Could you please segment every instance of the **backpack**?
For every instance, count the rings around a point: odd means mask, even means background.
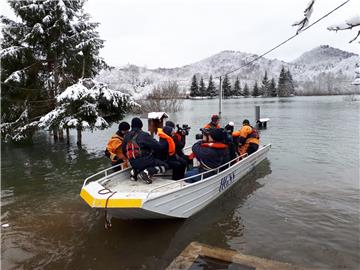
[[[129,159],[134,159],[138,158],[142,156],[140,147],[139,146],[136,140],[139,134],[140,133],[135,133],[130,139],[127,143],[126,148],[127,155]]]

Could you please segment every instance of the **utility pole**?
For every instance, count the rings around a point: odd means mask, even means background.
[[[219,93],[219,115],[221,121],[222,107],[222,79],[220,75]]]

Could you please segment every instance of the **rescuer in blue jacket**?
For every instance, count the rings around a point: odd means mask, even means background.
[[[203,140],[195,143],[192,148],[193,153],[198,161],[200,162],[200,166],[191,170],[186,173],[185,177],[189,177],[203,172],[209,171],[222,165],[230,161],[228,145],[224,143],[225,135],[224,130],[220,129],[212,129],[207,133],[203,134]],[[201,179],[196,178],[192,178],[186,181],[189,182],[195,182]],[[206,178],[214,174],[214,172],[205,175]]]
[[[131,131],[128,133],[126,135],[123,142],[122,147],[123,154],[127,157],[133,169],[133,173],[132,178],[136,181],[137,176],[147,184],[151,184],[153,175],[161,172],[165,172],[168,167],[166,163],[154,157],[154,153],[159,153],[161,150],[161,145],[147,133],[142,130],[143,124],[140,118],[134,117],[131,122]]]

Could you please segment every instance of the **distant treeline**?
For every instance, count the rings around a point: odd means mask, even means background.
[[[238,77],[236,77],[235,81],[231,82],[226,74],[222,82],[222,88],[224,97],[228,97],[239,96],[248,97],[252,96],[255,97],[259,96],[268,97],[284,97],[291,96],[295,95],[295,85],[290,71],[282,67],[277,84],[276,83],[274,77],[270,80],[268,76],[266,71],[260,84],[260,86],[256,80],[251,90],[247,83],[245,83],[242,88],[240,81]],[[213,97],[218,95],[218,90],[215,86],[212,75],[210,75],[209,80],[207,86],[205,85],[203,77],[200,77],[199,84],[196,75],[193,75],[191,84],[190,89],[190,97]]]

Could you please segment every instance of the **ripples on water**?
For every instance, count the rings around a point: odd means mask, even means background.
[[[225,248],[230,248],[248,254],[306,266],[328,269],[358,269],[360,262],[359,251],[359,102],[347,103],[340,97],[298,97],[285,99],[245,99],[224,101],[224,121],[234,121],[238,128],[244,118],[254,119],[254,105],[260,105],[262,116],[271,118],[268,129],[261,132],[262,143],[273,143],[267,159],[226,194],[197,215],[185,221],[125,221],[115,220],[111,232],[103,229],[103,213],[91,210],[78,196],[84,178],[101,168],[108,167],[108,161],[102,156],[104,145],[115,128],[83,134],[84,149],[77,149],[74,145],[67,147],[65,143],[53,144],[50,137],[45,134],[38,134],[33,147],[2,146],[2,181],[1,186],[2,222],[11,225],[2,229],[2,269],[163,269],[191,240]],[[184,101],[184,111],[172,115],[173,120],[181,124],[186,122],[192,126],[189,142],[194,142],[194,135],[213,113],[217,113],[217,100],[203,101]]]

